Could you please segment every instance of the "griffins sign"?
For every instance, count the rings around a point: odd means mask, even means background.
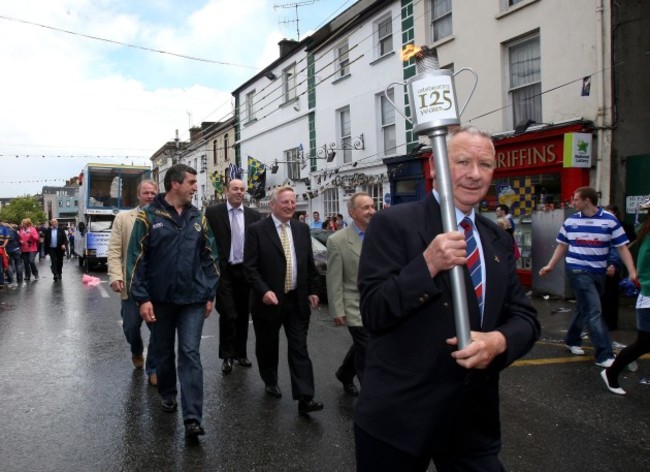
[[[592,164],[592,135],[589,133],[566,133],[564,136],[564,153],[563,166],[566,168],[590,168]]]

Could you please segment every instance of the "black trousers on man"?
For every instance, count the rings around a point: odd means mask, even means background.
[[[54,276],[54,280],[60,280],[62,275],[63,262],[65,255],[65,245],[63,248],[59,246],[60,247],[51,248],[53,247],[48,248],[51,262],[51,270]]]
[[[368,340],[368,334],[366,329],[362,326],[348,326],[348,329],[353,339],[353,343],[349,349],[341,365],[337,371],[337,377],[345,383],[351,383],[355,375],[362,383],[365,364],[366,352]]]
[[[215,308],[219,314],[219,327],[220,331],[219,358],[224,359],[236,359],[247,358],[247,343],[249,324],[249,298],[250,290],[243,273],[242,264],[232,265],[228,264],[223,269],[217,290]]]
[[[309,357],[307,346],[307,337],[309,325],[309,316],[302,316],[298,306],[296,292],[292,291],[285,296],[279,307],[279,315],[271,319],[253,314],[253,321],[256,337],[256,356],[261,377],[267,386],[277,385],[278,381],[279,339],[280,328],[283,327],[287,338],[288,359],[292,390],[292,397],[295,401],[303,396],[313,398],[315,389],[312,363]]]

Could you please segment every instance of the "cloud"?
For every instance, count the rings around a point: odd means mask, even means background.
[[[24,0],[3,4],[1,15],[75,32],[173,52],[249,66],[239,67],[204,63],[144,51],[5,19],[0,19],[0,62],[3,66],[3,79],[0,91],[0,155],[21,157],[3,158],[3,169],[0,175],[0,197],[39,193],[43,185],[60,185],[66,179],[78,174],[84,164],[99,159],[70,156],[140,156],[136,164],[148,163],[148,157],[179,131],[182,139],[187,139],[189,125],[224,118],[230,109],[231,91],[253,75],[278,57],[277,43],[282,37],[269,0],[247,0],[238,2],[235,9],[231,0],[144,1],[132,2],[77,0]],[[125,158],[99,157],[108,162],[123,162]]]

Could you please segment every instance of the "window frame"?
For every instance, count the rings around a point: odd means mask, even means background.
[[[287,67],[283,71],[283,91],[284,103],[287,103],[293,100],[297,97],[296,68],[296,64],[294,63]]]
[[[255,94],[255,88],[251,91],[246,93],[245,97],[246,109],[246,118],[248,119],[245,121],[249,123],[255,121],[255,115],[254,102],[253,102]]]
[[[431,12],[431,22],[430,22],[432,42],[434,43],[446,38],[453,36],[453,4],[452,0],[431,0],[430,4]],[[450,33],[438,36],[439,32],[438,32],[437,26],[449,21],[449,32]],[[448,5],[448,10],[437,16],[435,16],[436,8],[436,3],[444,7],[443,2]]]
[[[377,45],[378,57],[380,58],[393,52],[394,48],[393,39],[394,36],[393,31],[392,18],[390,14],[376,21],[376,29]],[[391,29],[388,33],[382,36],[382,27],[386,25]],[[384,42],[390,39],[390,45],[388,49],[384,51]]]
[[[349,105],[337,110],[337,130],[339,138],[340,147],[343,155],[343,163],[352,163],[352,136],[351,113],[350,107]],[[346,124],[345,118],[347,114],[348,119]]]
[[[329,188],[324,190],[322,194],[323,198],[323,213],[325,217],[333,215],[340,213],[339,201],[339,197],[338,186],[333,188]]]
[[[284,151],[284,160],[287,164],[287,178],[294,181],[301,178],[300,174],[301,172],[300,152],[299,147],[295,147]]]
[[[347,40],[338,45],[336,48],[336,65],[339,78],[345,77],[351,74],[350,68],[349,45]],[[346,51],[342,52],[343,48]]]
[[[511,41],[506,44],[506,52],[507,56],[506,61],[508,69],[506,75],[508,79],[507,88],[508,101],[512,110],[509,118],[512,122],[513,129],[519,124],[528,120],[532,120],[539,123],[543,121],[543,114],[541,90],[542,84],[542,75],[541,40],[539,32]],[[528,62],[535,61],[539,64],[534,72],[524,71],[527,76],[534,75],[536,79],[527,82],[513,85],[513,71],[514,67],[513,58],[513,50],[528,43],[532,44],[536,43],[537,52],[537,56],[527,59]],[[527,100],[533,100],[527,104]],[[528,98],[524,97],[528,94]]]
[[[396,126],[397,122],[394,107],[390,104],[389,99],[394,103],[395,91],[393,87],[391,87],[386,91],[393,97],[388,97],[388,99],[384,93],[379,94],[379,113],[378,113],[380,120],[380,133],[382,137],[382,148],[384,155],[395,154],[397,147],[397,133]],[[387,121],[385,114],[385,109],[390,109],[392,112],[392,121]],[[387,131],[392,129],[392,147],[387,141]]]

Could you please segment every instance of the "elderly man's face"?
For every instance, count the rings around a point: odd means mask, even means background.
[[[495,157],[491,141],[487,138],[478,134],[463,132],[454,136],[448,144],[448,152],[452,186],[456,208],[467,213],[483,199],[488,192],[496,163]],[[430,157],[431,175],[435,180],[434,157]]]
[[[294,215],[296,207],[296,201],[295,192],[287,190],[278,194],[275,200],[270,203],[271,210],[274,216],[282,222],[288,222]]]

